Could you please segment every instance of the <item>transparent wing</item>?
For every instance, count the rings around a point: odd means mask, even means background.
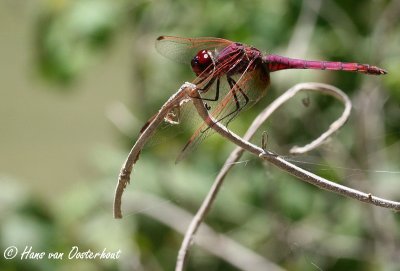
[[[199,51],[204,49],[215,50],[215,54],[220,49],[224,48],[232,42],[230,41],[218,38],[184,38],[168,36],[160,36],[156,42],[156,48],[161,54],[175,61],[181,62],[189,64],[191,60]],[[175,137],[186,132],[192,132],[202,123],[202,119],[198,115],[191,101],[189,101],[174,109],[164,118],[164,122],[161,123],[152,137],[146,145],[146,148],[169,142],[169,143],[173,142]],[[193,81],[197,83],[199,88],[204,87],[214,76],[214,71],[204,79],[197,78]],[[139,132],[142,133],[155,116],[154,116],[147,121],[147,122]],[[200,80],[203,83],[198,83]],[[212,86],[208,88],[212,89]]]
[[[203,89],[202,97],[214,119],[225,125],[234,119],[240,112],[249,108],[259,100],[264,95],[270,79],[265,77],[260,68],[254,68],[251,61],[245,72],[240,75],[234,76],[226,76],[225,72],[231,67],[239,63],[243,55],[243,51],[238,50],[233,52],[229,58],[223,59],[223,62],[219,62],[212,73],[205,78],[198,77],[193,81],[199,89]],[[214,50],[215,55],[218,55],[219,51],[232,43],[232,41],[218,38],[207,37],[199,38],[184,38],[169,36],[160,36],[156,42],[156,48],[159,53],[174,61],[189,64],[192,58],[201,50]],[[214,131],[199,117],[191,102],[188,102],[180,111],[186,111],[190,107],[189,114],[182,114],[179,123],[188,122],[192,128],[195,123],[197,128],[194,133],[178,157],[176,162],[180,161]],[[171,121],[166,121],[173,124],[175,112],[171,112]],[[219,98],[215,99],[217,88],[219,89]],[[215,101],[212,101],[214,96]]]
[[[214,106],[206,102],[209,107],[211,112],[210,115],[217,121],[225,125],[234,119],[242,111],[248,109],[260,100],[265,94],[269,83],[269,79],[261,70],[257,68],[253,70],[244,72],[244,73],[238,76],[232,77],[233,82],[228,83],[229,77],[225,76],[220,78],[222,85],[219,87],[222,88],[225,95],[217,101]],[[207,123],[203,121],[201,125],[199,126],[186,144],[176,160],[178,162],[183,159],[199,144],[215,131],[209,127]]]
[[[157,51],[162,55],[174,61],[185,64],[190,64],[191,59],[201,50],[218,50],[227,46],[233,42],[225,39],[209,37],[190,38],[186,38],[170,36],[161,36],[157,38],[155,45]]]

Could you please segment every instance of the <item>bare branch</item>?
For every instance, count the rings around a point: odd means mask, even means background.
[[[352,104],[349,98],[346,94],[336,87],[324,84],[316,83],[304,83],[297,85],[287,92],[294,92],[293,96],[299,91],[304,90],[308,90],[315,91],[327,94],[333,96],[339,100],[344,103],[345,108],[342,114],[336,121],[332,123],[327,131],[323,133],[316,139],[310,143],[302,147],[294,146],[290,151],[290,153],[297,154],[304,153],[316,148],[325,142],[329,137],[343,126],[350,116]]]
[[[186,82],[162,107],[155,117],[151,119],[140,135],[123,166],[120,173],[114,199],[114,218],[122,218],[121,207],[121,200],[122,194],[130,179],[130,174],[137,160],[144,145],[171,110],[189,99],[192,101],[197,111],[207,125],[242,149],[246,150],[271,163],[298,178],[314,185],[322,189],[333,192],[368,203],[378,206],[400,211],[400,203],[384,199],[374,196],[370,193],[365,193],[327,180],[294,165],[272,152],[263,149],[241,138],[229,130],[219,122],[215,121],[209,114],[195,85]],[[326,89],[322,91],[334,96],[345,103],[345,110],[341,117],[331,125],[331,127],[316,140],[303,148],[307,151],[319,145],[345,122],[348,116],[351,104],[346,95],[339,90],[329,86],[321,84],[301,84],[294,87],[299,89],[304,88],[317,91],[317,88]],[[263,123],[262,118],[266,118],[291,96],[288,93],[286,98],[279,97],[283,101],[271,104],[265,111],[265,116],[258,116],[246,134],[246,139],[251,137],[257,128],[258,123]],[[176,270],[178,271],[183,270],[187,257],[187,251],[192,241],[193,234],[187,234],[184,241],[182,248],[178,256]],[[202,216],[196,216],[188,230],[194,232],[202,220]],[[208,195],[206,201],[212,202],[220,185],[216,182],[213,187],[214,193]],[[242,150],[239,150],[231,155],[228,161],[234,161],[240,157]],[[206,214],[211,205],[206,203],[199,212]],[[218,178],[223,179],[227,172],[225,163],[224,169],[220,173]]]
[[[149,120],[149,122],[139,136],[139,137],[132,148],[125,162],[122,167],[119,175],[118,182],[115,192],[114,201],[114,218],[122,218],[121,205],[121,200],[123,192],[125,188],[130,181],[130,175],[132,171],[134,165],[139,158],[140,153],[146,143],[153,134],[158,126],[164,121],[164,118],[174,107],[179,106],[180,103],[186,99],[188,99],[187,94],[187,89],[194,89],[196,86],[190,83],[184,83],[180,88],[174,95],[172,95],[155,116]]]
[[[317,147],[327,138],[344,124],[350,115],[351,107],[351,102],[347,95],[340,90],[332,86],[318,83],[302,83],[294,86],[272,102],[265,110],[260,113],[250,126],[243,138],[243,140],[249,141],[254,135],[259,128],[276,110],[300,91],[309,90],[331,95],[343,102],[345,105],[345,109],[341,117],[333,123],[327,131],[311,143],[302,148],[296,147],[297,153],[308,151]],[[211,207],[216,197],[225,177],[235,162],[239,160],[245,149],[238,147],[233,150],[220,171],[201,206],[191,222],[190,226],[186,232],[180,249],[178,258],[183,263],[187,253],[192,243],[195,234]],[[183,270],[178,268],[175,270]]]
[[[239,146],[282,169],[295,176],[322,189],[337,193],[357,200],[397,211],[400,211],[400,202],[391,201],[374,196],[370,193],[365,193],[327,180],[292,164],[273,152],[263,149],[249,142],[244,140],[234,133],[230,131],[224,126],[221,123],[217,122],[210,116],[201,99],[197,98],[192,100],[198,112],[203,119],[211,128],[238,146]],[[190,97],[200,97],[198,92],[195,91],[196,94],[192,93]]]

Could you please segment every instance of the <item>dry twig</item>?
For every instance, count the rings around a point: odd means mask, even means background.
[[[139,158],[140,153],[146,143],[151,137],[156,130],[157,127],[162,123],[169,112],[174,108],[178,106],[183,102],[188,101],[187,90],[190,89],[195,89],[196,86],[190,83],[184,83],[176,93],[171,96],[168,100],[161,108],[157,114],[152,118],[149,121],[140,133],[139,137],[132,148],[128,156],[121,169],[118,179],[118,183],[115,191],[114,202],[114,218],[122,218],[121,204],[121,200],[123,192],[127,185],[130,181],[130,175],[132,171],[133,167]]]
[[[309,151],[321,145],[324,141],[344,124],[350,115],[351,107],[351,102],[347,95],[337,88],[329,85],[317,83],[302,83],[294,86],[272,102],[267,108],[258,115],[250,126],[243,138],[243,140],[249,141],[254,135],[261,125],[281,106],[301,91],[305,91],[306,90],[319,92],[333,96],[345,104],[345,108],[341,116],[333,123],[331,125],[327,131],[322,134],[316,139],[304,147],[300,147],[292,148],[291,152],[295,149],[297,153]],[[244,151],[244,149],[240,147],[236,147],[225,162],[197,213],[193,218],[189,227],[184,236],[178,256],[179,261],[183,263],[186,261],[188,251],[192,243],[195,234],[211,207],[228,172],[240,158]],[[179,266],[176,270],[183,270]]]
[[[142,130],[140,136],[131,150],[121,170],[115,194],[114,205],[114,218],[122,218],[121,207],[121,198],[124,190],[130,179],[130,175],[144,145],[150,138],[160,124],[164,121],[166,116],[175,108],[180,106],[182,102],[192,101],[198,113],[207,124],[211,128],[238,146],[241,150],[235,150],[231,155],[217,178],[222,180],[228,170],[227,163],[232,164],[230,161],[234,161],[240,157],[242,151],[246,150],[271,163],[292,175],[300,179],[323,189],[368,203],[378,206],[399,211],[400,209],[400,202],[396,202],[384,199],[374,196],[370,193],[366,193],[329,181],[303,169],[285,160],[278,155],[248,142],[247,137],[251,138],[254,129],[264,121],[262,115],[256,119],[246,135],[244,140],[229,130],[219,122],[215,121],[209,114],[195,85],[186,82],[163,106],[159,111]],[[330,129],[304,148],[302,151],[307,151],[318,146],[344,123],[347,118],[350,111],[347,106],[351,104],[346,95],[330,86],[314,83],[297,85],[288,92],[288,96],[280,101],[281,104],[296,92],[294,89],[306,88],[310,90],[320,89],[319,91],[325,92],[343,101],[346,105],[345,110],[341,117],[331,125]],[[203,217],[196,217],[197,222],[193,222],[189,228],[188,233],[177,259],[176,271],[183,270],[186,261],[187,249],[189,248],[193,234],[209,208],[218,190],[218,184],[214,184],[212,189],[215,195],[208,196],[205,202],[210,202],[201,207],[199,213],[203,212]],[[275,109],[272,105],[278,107],[280,102],[275,102],[268,107],[264,116],[266,119]]]
[[[400,211],[400,202],[391,201],[374,196],[370,193],[366,193],[335,183],[305,170],[285,160],[277,154],[261,148],[241,138],[229,130],[219,122],[215,121],[208,113],[208,112],[200,98],[200,95],[196,90],[190,96],[196,98],[192,100],[199,114],[208,125],[217,132],[241,148],[246,150],[273,164],[283,170],[300,179],[323,189],[368,203],[385,208],[392,209],[396,211]],[[177,259],[177,263],[175,271],[180,271],[184,268],[187,258],[187,250],[189,247],[192,240],[192,235],[188,234],[184,244],[183,243]],[[192,227],[198,227],[197,222],[195,222],[189,227],[188,232],[195,231]],[[201,206],[205,214],[210,207],[211,206],[206,204],[205,206]],[[210,198],[206,198],[211,202],[215,196],[209,194]],[[325,136],[326,132],[320,136]],[[238,157],[235,153],[234,158]],[[215,189],[215,183],[214,185],[212,189]],[[200,218],[194,218],[198,220]],[[226,175],[226,173],[221,172]]]

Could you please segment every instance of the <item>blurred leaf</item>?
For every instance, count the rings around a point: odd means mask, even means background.
[[[73,1],[65,5],[61,9],[44,11],[38,23],[37,32],[38,58],[41,72],[47,78],[57,83],[64,84],[72,82],[80,73],[90,67],[98,53],[105,49],[110,42],[115,32],[121,21],[120,3],[113,1],[103,0],[99,1],[87,0]]]

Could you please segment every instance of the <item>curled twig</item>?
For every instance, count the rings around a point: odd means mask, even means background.
[[[115,192],[114,201],[114,218],[122,218],[121,204],[121,200],[123,192],[125,188],[130,181],[130,175],[132,171],[133,167],[139,158],[140,153],[146,143],[150,138],[153,134],[158,126],[163,122],[165,117],[176,107],[179,106],[182,101],[188,99],[187,94],[187,89],[195,89],[196,86],[190,83],[184,83],[176,93],[172,95],[155,116],[151,118],[142,130],[137,140],[131,150],[127,158],[122,167],[119,175],[118,182]]]
[[[370,193],[365,193],[330,181],[298,167],[272,152],[263,149],[241,138],[230,131],[220,123],[215,121],[209,114],[200,98],[200,94],[195,90],[191,93],[191,97],[198,97],[192,100],[199,114],[208,125],[217,132],[238,146],[231,154],[217,178],[218,182],[214,182],[210,192],[207,196],[197,215],[194,217],[183,242],[177,260],[176,271],[182,271],[187,259],[187,251],[192,241],[193,235],[207,211],[212,206],[208,203],[212,203],[221,184],[230,167],[240,156],[242,151],[246,150],[271,163],[298,178],[314,185],[322,189],[326,190],[378,206],[395,210],[400,212],[400,202],[391,201],[374,196]],[[332,124],[329,130],[312,143],[312,149],[320,144],[331,134],[339,128],[337,120],[335,125]],[[245,138],[252,136],[262,122],[262,116],[259,116],[254,122],[246,134]],[[265,111],[270,112],[265,114],[267,117],[274,112],[280,103],[275,103],[275,108],[271,105]],[[322,84],[317,84],[324,88],[330,88],[332,92],[337,94],[342,92],[333,91],[332,88]],[[306,88],[315,88],[316,84],[312,84],[307,86]],[[339,123],[346,114],[346,108],[345,111],[339,119]],[[284,102],[284,97],[281,102]],[[344,119],[342,124],[346,121]]]
[[[130,175],[144,145],[152,135],[157,127],[161,124],[172,110],[190,98],[197,111],[204,121],[214,130],[238,146],[239,148],[232,153],[217,178],[222,179],[227,173],[231,164],[239,158],[243,150],[246,150],[269,162],[304,181],[308,182],[320,188],[378,206],[400,211],[400,203],[376,197],[369,193],[365,193],[327,180],[294,165],[274,153],[259,147],[247,141],[258,128],[261,123],[280,106],[278,101],[271,104],[264,112],[264,117],[260,116],[255,120],[243,139],[238,136],[229,130],[219,122],[216,122],[209,114],[205,106],[195,85],[186,82],[163,106],[160,110],[145,126],[141,132],[140,136],[131,150],[121,170],[115,194],[114,205],[114,218],[122,218],[121,207],[121,198],[124,190],[130,179]],[[178,256],[176,270],[182,270],[186,260],[186,253],[192,238],[193,234],[187,234],[188,238],[185,238],[187,244],[185,249],[181,250]],[[336,124],[332,124],[329,130],[323,134],[313,143],[311,149],[316,147],[343,124],[345,119],[345,113],[341,116],[342,121],[340,125]],[[326,92],[332,91],[331,95],[337,93],[337,97],[343,101],[347,100],[331,87],[323,84],[300,84],[294,88],[306,88],[310,90],[319,87],[329,89]],[[212,202],[220,184],[214,182],[213,190],[215,191],[214,195],[208,195],[206,201]],[[201,207],[201,211],[205,214],[210,207],[210,203]],[[192,226],[190,226],[189,231],[194,232]],[[284,103],[285,99],[283,97],[280,103]],[[201,218],[197,217],[196,219],[201,222]]]
[[[321,134],[318,138],[314,140],[310,143],[302,147],[295,146],[291,148],[290,153],[297,154],[304,153],[314,149],[319,146],[328,138],[341,127],[344,125],[350,115],[352,105],[350,100],[348,96],[338,88],[329,85],[318,83],[303,83],[295,86],[286,92],[283,96],[287,93],[294,93],[290,96],[292,97],[299,91],[303,90],[307,90],[316,91],[333,96],[339,100],[344,104],[345,108],[341,116],[335,121],[331,124],[328,130]]]
[[[243,138],[243,140],[249,141],[254,135],[259,128],[275,111],[299,92],[302,91],[307,90],[319,92],[333,96],[344,103],[345,109],[340,118],[331,124],[330,128],[316,139],[302,148],[296,147],[297,153],[301,152],[306,152],[317,147],[325,141],[329,136],[340,128],[346,121],[350,115],[351,107],[351,102],[347,95],[337,88],[329,85],[318,83],[302,83],[296,85],[284,93],[276,99],[260,113],[250,126]],[[202,204],[192,221],[186,233],[180,249],[178,258],[182,263],[185,262],[186,256],[195,234],[211,207],[223,182],[224,179],[228,172],[232,167],[240,158],[244,151],[242,147],[238,147],[233,150],[220,171]],[[262,146],[262,149],[266,150],[266,146]],[[292,153],[294,148],[293,147],[291,151]],[[266,145],[264,142],[262,145]],[[177,268],[176,270],[182,270]]]
[[[217,132],[238,146],[254,154],[293,175],[320,188],[333,192],[365,202],[370,202],[374,205],[398,211],[400,211],[400,202],[391,201],[373,196],[371,194],[362,192],[330,181],[298,167],[272,152],[261,148],[249,142],[244,140],[234,133],[229,130],[220,123],[215,121],[208,113],[201,100],[198,98],[192,100],[199,114],[208,125]],[[199,94],[196,90],[196,93],[199,98]],[[194,98],[194,94],[192,94]]]

